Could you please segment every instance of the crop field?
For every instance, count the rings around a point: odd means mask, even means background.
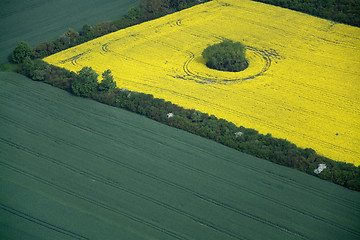
[[[116,32],[48,57],[44,61],[78,72],[83,66],[90,66],[100,74],[108,68],[112,71],[119,87],[141,92],[149,93],[187,108],[193,108],[231,121],[236,124],[255,129],[264,134],[269,133],[278,138],[284,138],[302,147],[311,147],[321,154],[334,160],[360,164],[360,40],[360,28],[339,24],[293,11],[251,1],[215,0],[174,14]],[[209,69],[205,66],[201,53],[207,46],[222,41],[224,38],[242,42],[247,48],[247,58],[250,66],[244,71],[236,73],[222,72]]]
[[[45,41],[55,40],[70,28],[80,31],[84,24],[94,25],[100,22],[117,19],[125,15],[128,9],[139,4],[139,0],[94,0],[90,1],[84,0],[63,0],[59,1],[55,0],[2,0],[0,3],[0,28],[1,32],[0,39],[0,63],[8,61],[8,57],[19,41],[27,41],[33,46]]]
[[[211,141],[161,124],[141,116],[85,99],[72,96],[66,92],[12,73],[0,73],[0,239],[157,239],[261,239],[265,236],[270,239],[360,239],[360,194],[300,172],[244,154]]]

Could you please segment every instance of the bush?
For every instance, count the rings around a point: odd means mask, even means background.
[[[226,40],[222,42],[208,47],[202,52],[202,56],[206,59],[206,65],[210,68],[223,71],[238,72],[243,70],[247,68],[248,64],[245,58],[245,53],[246,49],[244,45],[239,42],[234,42],[231,40]]]
[[[32,49],[27,42],[19,42],[14,50],[12,54],[12,61],[15,63],[22,63],[26,57],[32,57],[33,53]]]
[[[90,67],[84,67],[79,71],[77,76],[72,84],[72,90],[75,95],[86,97],[89,97],[96,93],[98,86],[98,79],[97,81],[98,74]]]

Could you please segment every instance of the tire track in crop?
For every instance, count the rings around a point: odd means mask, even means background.
[[[24,10],[24,8],[33,9],[38,9],[38,8],[43,6],[45,4],[41,1],[35,2],[31,0],[22,0],[22,4],[21,7],[17,8],[9,8],[10,3],[8,6],[6,3],[6,1],[2,6],[3,10],[6,10],[1,12],[1,17],[5,19],[6,18],[8,18],[13,15],[17,15],[22,16],[22,14],[21,14]]]
[[[71,64],[76,65],[77,65],[77,60],[84,56],[85,55],[91,52],[91,48],[90,50],[88,50],[79,54],[76,55],[67,59],[60,61],[59,60],[59,64],[64,64],[68,62],[71,62]]]
[[[205,225],[213,230],[221,233],[235,239],[244,239],[231,231],[218,226],[210,221],[201,218],[184,211],[178,208],[172,206],[167,203],[161,201],[126,187],[122,185],[117,181],[101,175],[83,170],[60,161],[56,159],[43,154],[38,153],[29,148],[4,139],[0,137],[0,141],[12,147],[25,152],[32,155],[39,157],[47,161],[71,171],[82,176],[101,183],[116,189],[127,193],[150,202],[157,205],[167,209],[178,214],[186,217],[198,223]],[[105,158],[110,159],[109,157],[93,152],[90,150],[77,146],[76,148],[94,155],[102,159]],[[14,166],[10,166],[17,169],[20,171],[22,171]],[[111,162],[116,163],[112,158]],[[60,140],[60,142],[65,143],[65,141]],[[0,165],[5,163],[0,161]],[[70,146],[73,144],[66,144]]]
[[[241,190],[250,194],[261,198],[278,205],[298,213],[304,215],[332,226],[351,233],[360,237],[360,232],[352,229],[344,225],[341,225],[323,217],[314,214],[308,211],[289,204],[266,195],[259,192],[253,190],[237,183],[223,178],[213,174],[191,166],[190,165],[169,160],[171,162],[174,164],[190,170],[195,173],[200,174],[209,178],[215,179],[219,182],[232,186],[237,189]],[[284,179],[284,176],[281,177]]]
[[[155,224],[140,217],[123,210],[110,206],[106,204],[90,198],[87,196],[82,195],[76,192],[49,181],[45,179],[30,173],[14,166],[8,164],[0,160],[0,164],[4,167],[36,181],[40,182],[68,195],[82,200],[92,204],[96,206],[126,217],[134,221],[147,226],[155,229],[159,231],[177,239],[188,239],[184,237],[161,226]]]
[[[192,194],[201,200],[236,213],[276,229],[301,238],[302,239],[307,239],[299,233],[293,232],[285,227],[269,221],[239,209],[233,207],[227,204],[205,196],[188,188],[162,178],[140,170],[133,167],[127,167],[125,168],[132,170],[137,173],[171,186]],[[116,182],[107,178],[99,177],[96,175],[71,166],[52,159],[52,158],[42,154],[37,153],[30,149],[16,144],[6,140],[0,137],[0,141],[1,141],[17,149],[42,158],[48,161],[50,161],[60,166],[70,170],[76,173],[89,178],[94,179],[107,185],[114,187],[114,183],[117,189],[121,189]],[[71,195],[108,210],[118,213],[121,213],[125,210],[116,209],[103,203],[101,203],[96,200],[88,198],[63,187],[27,172],[16,167],[8,164],[0,160],[0,165],[1,165],[29,177],[53,187],[63,192]],[[223,229],[206,220],[191,215],[191,214],[184,212],[184,215],[199,223],[237,239],[246,239],[243,237],[239,237],[238,234],[233,233],[228,230]],[[140,196],[145,196],[148,201],[151,199],[157,204],[161,203],[163,207],[168,207],[174,211],[172,206],[149,197],[140,193],[136,193]],[[132,219],[130,213],[121,215],[123,215]],[[157,230],[164,229],[158,226]],[[129,191],[129,193],[135,193],[135,191]],[[179,213],[183,212],[182,210],[178,209]],[[177,238],[181,240],[186,238]],[[168,232],[167,230],[162,232]]]
[[[286,81],[292,83],[290,84],[296,85],[302,87],[306,89],[306,91],[311,92],[315,94],[318,92],[325,94],[330,99],[328,100],[335,99],[343,99],[340,101],[347,102],[346,106],[341,105],[335,105],[336,106],[335,107],[349,111],[358,111],[360,110],[359,106],[359,102],[351,98],[349,98],[345,96],[333,91],[329,91],[329,89],[322,87],[319,85],[315,85],[307,83],[304,81],[296,81],[290,78],[291,79],[286,79]],[[316,99],[316,101],[326,104],[326,105],[334,107],[334,103],[333,105],[331,102],[326,101],[322,98],[320,99]],[[288,86],[286,85],[282,85],[282,87],[286,88]],[[316,94],[319,95],[319,93]],[[294,89],[293,87],[292,90]]]
[[[258,56],[262,58],[265,62],[265,64],[261,70],[261,71],[253,75],[241,78],[232,78],[230,79],[214,77],[208,77],[202,76],[197,73],[195,73],[191,70],[189,66],[193,61],[195,57],[194,53],[190,51],[186,51],[186,52],[189,56],[189,57],[185,62],[183,66],[183,71],[189,76],[193,78],[196,82],[198,81],[201,83],[221,83],[225,84],[238,81],[243,81],[253,79],[263,74],[270,68],[271,64],[271,59],[269,53],[263,50],[259,50],[255,48],[248,46],[246,48],[251,51],[252,51]]]
[[[23,219],[24,219],[33,223],[41,226],[51,230],[71,237],[75,239],[84,240],[88,240],[90,239],[86,237],[77,233],[67,230],[63,228],[37,218],[29,214],[13,208],[0,202],[0,209],[1,209]]]
[[[76,147],[91,154],[98,156],[100,158],[118,165],[137,173],[151,178],[166,184],[170,186],[175,187],[179,189],[184,190],[199,198],[212,204],[217,203],[216,206],[221,206],[226,209],[231,210],[246,217],[250,217],[254,220],[264,223],[279,230],[296,235],[300,235],[289,230],[284,227],[271,222],[262,218],[233,207],[229,205],[225,204],[213,199],[209,199],[205,196],[194,191],[189,188],[185,187],[173,182],[168,182],[168,180],[162,178],[147,172],[137,169],[137,168],[127,164],[118,162],[106,156],[81,147],[72,143],[71,146]],[[95,130],[75,125],[69,122],[67,123],[79,128],[93,133],[117,142],[119,141],[110,137],[103,133],[95,132]],[[68,168],[77,173],[82,170],[74,168],[70,166],[66,167],[66,164],[62,163],[53,159],[52,158],[51,162],[62,165],[64,167]],[[137,151],[142,150],[124,142],[123,144],[130,148],[134,149]],[[34,153],[32,154],[38,154],[30,149],[26,150]],[[36,133],[35,131],[29,130],[33,132],[32,134]],[[157,158],[159,156],[153,155]],[[59,141],[59,139],[56,140]]]
[[[96,178],[97,177],[91,176],[92,178]],[[97,178],[98,181],[102,181],[101,180]],[[208,226],[212,226],[210,225],[208,224]],[[198,221],[199,221],[199,220],[198,219]]]
[[[108,50],[108,44],[110,43],[106,43],[102,45],[102,51],[106,53],[110,52],[109,48]],[[99,52],[102,54],[105,54],[101,52]]]
[[[224,230],[212,223],[175,208],[167,204],[137,192],[127,189],[122,186],[118,186],[117,182],[108,178],[84,171],[62,163],[60,165],[59,161],[53,160],[52,162],[89,178],[94,179],[98,181],[116,188],[147,200],[173,211],[188,217],[195,221],[203,224],[211,228],[224,233],[230,236],[239,239],[243,239],[235,236],[236,235],[228,231]],[[221,182],[228,184],[254,195],[262,198],[279,205],[289,209],[308,216],[343,230],[360,236],[360,234],[344,226],[340,226],[337,224],[331,221],[315,215],[303,210],[300,210],[290,205],[257,192],[246,188],[240,185],[214,175],[195,168],[178,163],[177,165],[190,169],[194,172],[202,174],[216,179]],[[64,143],[70,146],[76,147],[81,150],[97,156],[102,159],[106,159],[114,163],[118,164],[119,163],[111,159],[106,156],[78,146],[68,143],[61,139],[55,139],[55,141]],[[205,197],[201,195],[194,194],[194,191],[190,190],[194,195],[205,201],[207,201],[211,203],[215,203],[215,205],[224,207],[224,204],[219,203],[215,200],[210,201]],[[294,233],[287,229],[283,228],[284,231],[294,234]],[[141,170],[133,169],[138,173],[143,174]],[[225,209],[232,209],[232,207],[226,206]],[[295,234],[299,236],[305,238],[298,233]],[[33,150],[29,149],[26,151],[29,152]],[[23,148],[18,146],[17,149]],[[162,182],[166,183],[163,178]],[[124,166],[121,164],[124,167],[128,168],[128,166]],[[47,156],[42,158],[48,158]],[[182,185],[180,188],[183,189]],[[149,175],[145,174],[147,176]]]
[[[227,209],[231,209],[234,207],[227,205],[222,204],[224,203],[220,203],[215,200],[211,199],[210,202],[206,197],[202,196],[191,190],[190,191],[191,193],[196,196],[205,201],[209,202]],[[106,156],[92,152],[92,154],[93,154],[103,159],[105,159],[109,160],[114,163],[119,164],[116,162],[113,161],[115,160],[110,159]],[[207,223],[200,219],[197,219],[193,217],[192,220],[204,223],[208,226],[214,228],[214,225],[210,223]],[[275,227],[273,226],[281,227],[283,231],[294,234],[294,232],[291,231],[285,228],[275,224],[271,226]],[[272,200],[272,203],[273,202],[281,205],[288,208],[290,206],[286,206],[278,201],[274,201]],[[256,194],[256,195],[268,200],[272,199],[265,197],[261,194]],[[97,179],[97,181],[102,182],[102,180],[95,176],[91,176],[89,177]],[[141,170],[133,169],[131,169],[136,171],[137,173],[144,174]],[[310,215],[310,217],[312,217],[318,220],[322,219],[318,217],[314,217],[314,215]],[[162,183],[167,183],[166,179],[160,179]],[[251,214],[249,215],[246,214],[245,216],[255,219],[259,220],[259,219],[251,217]],[[297,236],[301,236],[303,238],[305,238],[298,233],[295,233],[296,237]],[[296,211],[299,212],[298,210],[294,208],[289,208]],[[231,233],[227,235],[233,236],[235,235]],[[84,151],[86,151],[86,149],[82,148],[80,148]],[[179,185],[175,184],[175,187],[176,185],[179,189]],[[180,186],[180,189],[183,189],[184,187]],[[262,223],[266,222],[266,220],[263,220]],[[145,175],[149,177],[149,174],[145,174]],[[160,180],[156,177],[155,178],[156,180]],[[224,182],[229,183],[229,180]],[[215,229],[219,230],[220,229],[215,227]],[[154,178],[155,177],[151,176],[150,177],[154,179]],[[238,187],[240,185],[234,184]],[[185,187],[188,191],[190,190],[189,189]],[[300,212],[300,213],[304,214],[304,212]],[[91,153],[89,150],[87,152]],[[78,170],[77,172],[78,172],[82,170]],[[126,168],[128,168],[129,169],[127,165]],[[170,184],[173,185],[174,183]],[[239,214],[239,211],[235,211],[238,212]],[[328,223],[329,225],[329,222],[325,222]]]
[[[163,178],[141,170],[137,168],[127,164],[116,161],[102,154],[99,154],[95,152],[72,143],[73,144],[66,143],[66,141],[62,141],[64,143],[70,146],[78,148],[78,149],[94,155],[102,159],[123,167],[136,173],[150,178],[161,182],[172,187],[175,187],[179,189],[187,192],[197,197],[202,200],[215,205],[237,213],[241,215],[252,219],[261,223],[265,224],[282,231],[304,238],[300,233],[296,233],[290,230],[285,227],[271,222],[262,218],[233,207],[229,205],[207,197],[190,189],[190,188],[182,186],[174,182],[171,182]],[[104,183],[103,179],[92,173],[86,172],[82,170],[57,160],[53,158],[36,152],[26,147],[22,146],[0,137],[0,141],[1,141],[15,148],[26,152],[31,154],[42,158],[55,164],[70,170],[76,173]],[[212,223],[194,216],[193,215],[192,220],[196,221],[214,229],[222,232],[234,238],[243,239],[243,237],[239,237],[233,233],[216,226]],[[132,148],[138,151],[140,150],[131,145],[127,145],[127,147]],[[188,213],[184,212],[188,217],[192,215]],[[56,141],[61,141],[60,139],[56,139]],[[88,129],[87,129],[87,131],[93,131]],[[34,131],[30,130],[31,132],[35,133]],[[182,212],[181,209],[177,211]],[[156,155],[153,156],[157,157]]]

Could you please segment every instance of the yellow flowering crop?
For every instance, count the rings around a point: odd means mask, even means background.
[[[271,133],[274,137],[285,138],[301,147],[311,147],[321,154],[336,160],[360,164],[360,29],[358,28],[336,23],[285,9],[247,0],[216,0],[148,22],[122,30],[113,33],[51,56],[44,59],[49,63],[78,72],[83,66],[90,66],[100,74],[107,69],[111,70],[119,87],[152,94],[156,97],[165,99],[187,108],[193,108],[259,131],[264,134]],[[238,73],[222,72],[209,69],[205,66],[201,53],[207,46],[222,41],[224,38],[242,42],[247,48],[248,69]]]

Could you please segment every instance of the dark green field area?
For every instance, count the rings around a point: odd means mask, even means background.
[[[73,96],[63,91],[39,82],[35,82],[14,73],[0,73],[0,239],[208,239],[360,239],[360,194],[289,168],[283,167],[236,151],[211,141],[161,124],[144,117],[86,99]]]
[[[1,0],[0,5],[0,63],[5,62],[18,42],[23,41],[29,42],[32,47],[42,42],[56,39],[70,28],[80,31],[84,24],[93,25],[105,21],[117,19],[125,15],[128,9],[138,5],[140,0],[60,0]]]

